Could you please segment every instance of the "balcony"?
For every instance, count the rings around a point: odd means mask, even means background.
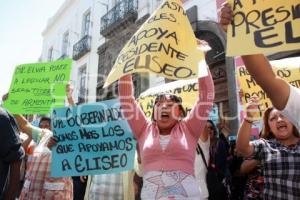
[[[120,2],[110,10],[102,17],[101,18],[101,25],[100,34],[107,38],[111,38],[119,29],[121,29],[131,23],[135,22],[138,16],[138,1],[136,0],[124,0]]]
[[[74,43],[73,50],[73,58],[74,60],[78,60],[88,52],[90,51],[91,47],[91,36],[86,35],[81,39],[75,44]]]

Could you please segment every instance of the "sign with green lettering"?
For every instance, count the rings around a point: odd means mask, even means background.
[[[50,113],[52,107],[59,107],[64,106],[65,92],[65,86],[70,79],[70,73],[72,61],[71,59],[65,59],[52,62],[42,63],[23,64],[16,67],[12,80],[9,92],[8,99],[4,103],[4,107],[14,114],[46,114]]]

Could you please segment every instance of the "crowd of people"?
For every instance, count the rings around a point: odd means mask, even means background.
[[[259,99],[253,95],[246,109],[245,116],[235,139],[229,140],[228,135],[207,118],[214,102],[214,83],[208,68],[208,76],[198,78],[199,98],[188,116],[183,108],[181,98],[173,94],[163,93],[157,96],[154,102],[152,118],[148,120],[134,98],[134,90],[131,75],[122,76],[118,82],[119,90],[119,97],[123,114],[129,125],[137,142],[134,170],[112,174],[106,174],[77,177],[66,177],[54,178],[50,176],[51,150],[57,143],[51,128],[51,119],[46,117],[40,118],[39,127],[35,127],[21,115],[12,115],[4,109],[0,108],[1,147],[0,152],[0,199],[68,199],[103,199],[107,200],[158,199],[180,199],[184,200],[225,199],[300,199],[300,143],[299,139],[300,117],[300,107],[297,101],[300,96],[300,90],[292,86],[274,74],[267,58],[263,55],[242,55],[243,62],[250,74],[266,93],[272,102],[273,106],[265,111],[263,119],[263,128],[258,139],[251,141],[251,130],[255,117],[255,112],[259,111]],[[220,24],[225,32],[232,19],[232,9],[229,4],[224,4],[221,11]],[[72,91],[68,85],[66,92],[70,106],[75,105],[72,97]]]

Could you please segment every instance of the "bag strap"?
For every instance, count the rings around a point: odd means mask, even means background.
[[[206,162],[204,154],[200,145],[197,143],[197,147],[199,147],[196,149],[199,149],[202,159],[207,169],[208,167],[207,162]]]

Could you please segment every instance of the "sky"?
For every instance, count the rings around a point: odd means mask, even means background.
[[[0,25],[1,29],[0,34],[0,91],[1,96],[8,92],[13,74],[16,65],[27,63],[33,63],[38,61],[42,51],[42,32],[46,27],[48,19],[53,16],[62,4],[63,4],[64,0],[0,0]]]

